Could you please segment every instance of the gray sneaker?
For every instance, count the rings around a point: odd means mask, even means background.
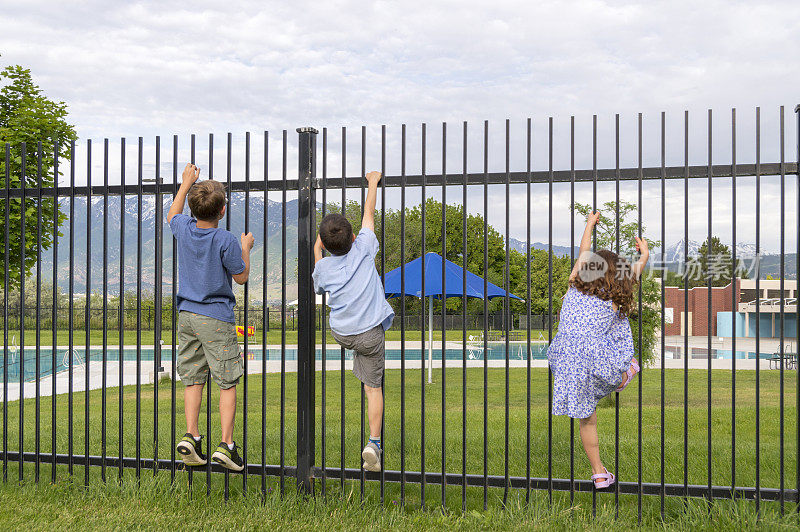
[[[381,459],[382,449],[378,447],[375,443],[369,442],[364,448],[362,452],[362,458],[364,462],[362,466],[366,471],[381,472]]]

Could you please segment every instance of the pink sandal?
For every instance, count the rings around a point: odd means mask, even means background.
[[[609,487],[615,483],[615,476],[611,473],[605,468],[604,468],[606,472],[592,475],[591,478],[594,484],[596,489],[604,489]]]
[[[626,382],[617,388],[615,392],[620,392],[624,390],[632,380],[633,377],[640,371],[640,367],[637,362],[635,358],[632,358],[631,367],[625,372],[627,376]]]

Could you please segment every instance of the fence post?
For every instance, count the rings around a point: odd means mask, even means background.
[[[297,129],[299,140],[298,188],[299,192],[298,221],[298,310],[297,337],[298,341],[297,362],[298,366],[297,385],[297,484],[299,491],[308,494],[313,492],[314,484],[315,420],[315,297],[312,285],[313,254],[312,249],[315,238],[316,225],[315,220],[316,209],[314,188],[316,139],[317,130],[308,127]]]

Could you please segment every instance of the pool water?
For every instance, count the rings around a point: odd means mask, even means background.
[[[731,360],[734,356],[732,350],[717,349],[711,348],[711,360]],[[691,359],[708,359],[709,352],[708,348],[690,347],[689,351]],[[666,359],[682,359],[683,347],[671,346],[665,348]],[[738,360],[756,360],[756,352],[750,351],[740,351],[736,350],[735,357]],[[771,353],[761,352],[760,357],[762,360],[771,358],[775,354]]]
[[[67,370],[71,359],[74,371],[82,370],[85,357],[85,347],[75,347],[70,358],[68,349],[57,349],[55,364],[56,373]],[[20,382],[20,365],[19,349],[9,349],[7,360],[3,367],[2,371],[7,373],[8,382]],[[36,380],[36,347],[25,347],[23,381],[29,382]],[[45,377],[52,373],[53,364],[51,347],[47,346],[39,348],[39,364],[38,376]],[[506,360],[506,342],[490,342],[486,351],[486,360]],[[527,352],[525,343],[510,343],[508,353],[509,360],[526,361]],[[546,360],[547,342],[530,343],[530,355],[532,360]],[[468,344],[466,351],[467,360],[479,361],[484,359],[483,344]],[[325,357],[327,361],[340,360],[341,349],[336,344],[326,346]],[[427,358],[427,352],[421,353],[420,348],[405,348],[405,360],[418,360],[422,357]],[[731,360],[732,350],[711,349],[711,359],[724,360]],[[667,346],[665,352],[667,359],[682,359],[683,347]],[[122,357],[124,361],[137,361],[137,351],[135,347],[126,346],[123,350]],[[445,349],[446,360],[461,360],[464,353],[461,348]],[[708,350],[705,348],[689,348],[691,359],[708,359]],[[263,360],[264,351],[260,346],[247,348],[250,355],[249,360]],[[281,348],[268,348],[266,354],[267,361],[281,361]],[[106,360],[114,362],[119,361],[120,353],[116,346],[108,346]],[[149,346],[141,348],[141,361],[154,361],[154,349]],[[103,347],[91,347],[90,352],[90,361],[103,361]],[[736,351],[736,360],[754,360],[757,353],[749,351]],[[386,349],[386,360],[401,360],[401,349]],[[285,352],[285,360],[297,360],[297,349],[293,347],[286,347]],[[163,346],[162,351],[162,360],[170,360],[172,356],[171,346]],[[438,347],[434,345],[433,360],[442,360],[440,342]],[[319,345],[316,350],[316,360],[322,360],[322,350]],[[760,359],[769,359],[774,354],[761,352]],[[345,351],[345,360],[352,360],[352,351]]]
[[[74,347],[71,357],[68,349],[56,349],[55,371],[59,372],[67,370],[72,359],[73,371],[82,370],[85,357],[85,347]],[[7,359],[4,356],[3,372],[7,371],[8,382],[19,382],[21,364],[18,349],[9,349]],[[24,382],[34,381],[37,375],[35,347],[26,347],[24,351]],[[39,348],[39,365],[38,374],[40,378],[51,374],[53,367],[52,349],[48,346]],[[488,343],[486,360],[505,360],[506,350],[504,342]],[[510,360],[526,360],[526,344],[510,344],[508,354]],[[466,352],[467,360],[484,360],[483,345],[468,345]],[[531,359],[546,359],[547,343],[531,343]],[[327,345],[325,355],[327,361],[340,360],[341,349],[336,345]],[[427,351],[423,355],[418,348],[405,348],[405,360],[418,360],[423,356],[427,358]],[[282,357],[282,348],[267,348],[265,358],[269,361],[280,361]],[[249,360],[263,360],[265,350],[259,346],[248,348]],[[137,361],[137,351],[135,347],[126,346],[122,353],[123,361]],[[120,349],[115,346],[108,346],[106,360],[115,362],[120,360]],[[446,360],[462,360],[463,349],[445,349]],[[91,361],[103,361],[103,347],[91,347],[89,352]],[[141,348],[141,361],[154,361],[154,349],[149,346]],[[401,360],[401,349],[387,349],[385,353],[387,360]],[[285,352],[285,360],[297,360],[297,349],[293,347],[286,347]],[[172,360],[172,346],[163,346],[161,354],[162,360]],[[441,349],[434,346],[433,353],[434,360],[442,360]],[[318,346],[316,350],[316,360],[322,360],[322,348]],[[345,351],[345,360],[352,360],[352,351]]]

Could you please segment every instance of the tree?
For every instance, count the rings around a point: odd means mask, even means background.
[[[595,241],[597,249],[610,249],[632,259],[635,252],[634,236],[640,235],[639,221],[628,221],[627,217],[633,217],[637,212],[637,205],[628,202],[620,201],[618,210],[616,201],[608,201],[596,210],[600,212],[600,218],[595,231]],[[641,279],[641,316],[637,304],[629,317],[637,359],[643,364],[647,364],[653,360],[656,331],[660,328],[660,297],[661,289],[654,275],[646,270]],[[585,217],[593,210],[591,205],[575,203],[574,210]],[[642,224],[641,233],[652,249],[660,246],[660,242],[646,238],[646,227]],[[641,345],[638,337],[641,328]]]
[[[54,178],[55,156],[57,151],[61,169],[70,156],[70,142],[77,139],[74,127],[66,122],[67,108],[66,103],[53,101],[47,98],[33,81],[29,70],[17,65],[7,67],[0,72],[0,174],[1,185],[19,189],[22,184],[23,158],[25,165],[24,187],[31,189],[39,186],[52,187],[57,183]],[[23,208],[20,199],[10,199],[8,228],[4,216],[0,216],[0,242],[9,255],[10,272],[3,271],[0,282],[4,281],[7,273],[10,287],[18,287],[21,277],[20,264],[22,260],[22,216],[24,211],[25,229],[25,256],[24,273],[28,276],[36,261],[36,248],[49,249],[53,242],[52,223],[47,226],[49,230],[42,230],[41,241],[37,241],[37,227],[42,221],[37,218],[37,200],[30,189]],[[41,200],[42,220],[52,221],[55,215],[60,223],[67,217],[59,209],[53,198],[49,197]],[[38,174],[39,157],[41,161],[41,178]],[[6,229],[10,238],[5,241]],[[9,178],[6,184],[6,174]]]
[[[487,258],[487,269],[484,271],[484,223],[482,215],[468,214],[466,221],[467,247],[466,252],[466,269],[479,276],[485,277],[492,283],[502,286],[505,264],[505,250],[502,238],[497,230],[490,226],[486,230],[488,251]],[[464,236],[464,214],[463,207],[459,205],[445,205],[444,212],[446,227],[446,251],[445,258],[460,266],[464,264],[463,240]],[[442,203],[429,197],[425,203],[425,253],[433,252],[442,255],[442,220],[443,212]],[[416,205],[405,212],[405,255],[404,259],[406,263],[420,257],[422,253],[422,205]],[[387,262],[386,272],[400,266],[400,211],[393,211],[386,214],[387,235],[385,245]],[[467,298],[467,313],[480,315],[483,311],[483,300]],[[446,299],[446,308],[453,313],[460,313],[462,308],[462,299],[457,297]],[[416,313],[420,311],[419,302],[412,298],[406,298],[408,313]],[[489,303],[490,310],[498,310],[503,307],[500,299]]]
[[[699,270],[696,275],[689,277],[689,286],[708,286],[708,279],[711,278],[711,285],[716,287],[727,286],[731,281],[734,269],[732,259],[732,254],[730,248],[722,243],[718,237],[712,235],[711,239],[710,252],[709,254],[709,239],[705,240],[698,250],[696,260],[699,264]],[[747,272],[739,268],[736,273],[741,278],[747,278]]]
[[[405,234],[401,236],[401,211],[388,209],[382,214],[376,210],[375,217],[375,233],[381,240],[382,222],[386,228],[382,249],[384,257],[384,271],[389,272],[401,265],[400,247],[402,236],[405,244],[404,263],[410,262],[422,255],[422,204],[406,209],[405,220]],[[488,252],[486,270],[484,270],[484,218],[477,214],[468,214],[466,222],[467,246],[466,253],[466,268],[471,272],[499,286],[504,286],[505,256],[505,246],[503,238],[494,227],[488,226],[486,231]],[[458,265],[463,265],[464,210],[461,205],[446,205],[444,210],[446,225],[446,258]],[[428,197],[425,203],[425,252],[442,253],[442,203]],[[527,271],[525,265],[525,254],[512,249],[509,254],[510,292],[525,298]],[[361,216],[361,207],[358,202],[350,201],[346,205],[346,215],[356,233],[360,230]],[[483,300],[468,298],[467,311],[471,314],[483,313]],[[416,298],[406,297],[407,315],[412,315],[421,313],[420,303]],[[448,312],[461,313],[462,298],[453,297],[446,301]],[[525,311],[526,304],[512,299],[511,311],[516,313]],[[502,310],[502,298],[497,298],[488,304],[491,311]],[[329,204],[325,212],[341,212],[341,205]],[[376,266],[381,272],[381,252],[376,258]],[[390,302],[399,312],[399,297]],[[532,283],[532,295],[537,286]],[[545,268],[547,262],[545,253]]]
[[[698,287],[707,287],[710,276],[712,287],[721,287],[730,284],[734,270],[731,251],[729,246],[723,244],[718,237],[712,235],[711,240],[710,253],[708,253],[709,245],[708,238],[703,242],[695,255],[689,257],[684,264],[679,265],[680,272],[667,271],[665,283],[668,286],[673,286],[693,288]],[[749,278],[747,268],[740,263],[735,274],[741,279]]]
[[[623,201],[619,202],[619,211],[617,215],[617,203],[609,200],[596,210],[600,213],[600,218],[595,227],[595,240],[597,249],[608,249],[627,257],[633,256],[635,252],[635,244],[634,237],[639,235],[638,228],[638,223],[635,219],[628,221],[626,218],[635,216],[638,208],[635,204]],[[591,205],[576,203],[575,210],[585,218],[592,210]],[[647,240],[651,249],[660,245],[658,241],[651,240],[644,235],[646,228],[643,224],[641,233]],[[616,240],[619,232],[619,241]]]
[[[531,249],[530,281],[531,287],[530,297],[532,314],[547,314],[550,306],[550,298],[549,253],[545,250]],[[572,266],[570,256],[554,256],[552,263],[552,311],[555,316],[560,312],[562,299],[568,287],[568,281]],[[511,292],[525,299],[527,292],[527,269],[525,265],[526,253],[512,251],[512,275]],[[512,305],[512,310],[519,312],[526,312],[526,303],[515,301]]]

